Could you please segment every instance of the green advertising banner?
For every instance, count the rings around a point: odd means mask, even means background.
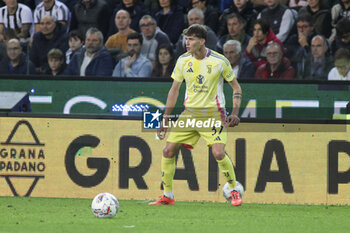
[[[24,91],[30,93],[31,108],[32,112],[39,113],[89,114],[133,115],[140,114],[143,110],[154,107],[164,107],[171,82],[138,79],[129,81],[114,79],[74,80],[64,79],[60,80],[38,79],[2,79],[0,81],[0,91]],[[350,98],[349,91],[349,84],[336,82],[308,83],[261,83],[241,82],[243,94],[240,117],[244,118],[271,119],[275,118],[288,119],[332,119],[334,114],[345,113],[345,107]],[[226,83],[224,87],[226,98],[226,105],[229,112],[232,105],[232,88]],[[183,104],[185,88],[183,83],[175,111],[179,112],[183,110]]]

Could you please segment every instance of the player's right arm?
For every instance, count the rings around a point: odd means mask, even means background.
[[[174,80],[172,85],[169,91],[167,99],[165,111],[163,116],[163,120],[161,126],[162,127],[158,130],[157,131],[157,135],[161,140],[165,138],[166,132],[167,130],[168,129],[163,127],[163,123],[164,121],[165,125],[168,125],[169,116],[174,108],[178,98],[179,92],[180,87],[182,82],[177,82],[179,81]]]

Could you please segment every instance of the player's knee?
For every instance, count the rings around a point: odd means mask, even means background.
[[[166,158],[172,158],[175,154],[175,152],[169,148],[167,147],[166,146],[163,150],[163,156]]]
[[[224,159],[225,155],[225,152],[222,150],[218,150],[212,149],[212,153],[214,157],[216,160],[220,160]]]

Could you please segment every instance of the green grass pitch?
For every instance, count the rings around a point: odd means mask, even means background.
[[[232,232],[286,233],[291,232],[316,233],[350,233],[350,206],[322,206],[300,205],[254,204],[244,204],[239,207],[234,207],[226,203],[194,202],[178,202],[173,206],[148,206],[148,202],[133,200],[120,200],[120,208],[116,217],[109,219],[98,219],[91,213],[91,199],[76,199],[5,197],[0,197],[0,233],[56,233],[125,232],[150,233],[163,232],[167,233],[208,232],[213,233]]]

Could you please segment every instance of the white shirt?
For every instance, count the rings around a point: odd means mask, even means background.
[[[85,76],[85,72],[86,68],[89,64],[91,61],[93,57],[94,56],[89,57],[88,55],[87,57],[86,51],[84,57],[82,64],[80,68],[80,76]]]
[[[55,2],[53,6],[50,10],[46,11],[44,5],[44,3],[42,2],[36,6],[34,13],[34,22],[35,24],[39,24],[42,17],[46,16],[47,15],[53,16],[54,20],[57,21],[66,21],[67,23],[69,22],[69,18],[70,12],[66,5],[63,3],[59,1],[55,0]]]
[[[238,78],[239,65],[237,65],[233,68],[233,72],[236,78],[237,76]]]
[[[18,7],[16,12],[15,15],[9,15],[7,6],[1,7],[0,10],[0,23],[4,25],[5,28],[18,29],[22,28],[23,23],[24,24],[32,24],[33,22],[32,12],[30,8],[24,4],[18,3]]]
[[[328,75],[328,80],[350,80],[350,71],[348,71],[347,75],[345,77],[341,75],[338,71],[336,67],[332,68]]]

